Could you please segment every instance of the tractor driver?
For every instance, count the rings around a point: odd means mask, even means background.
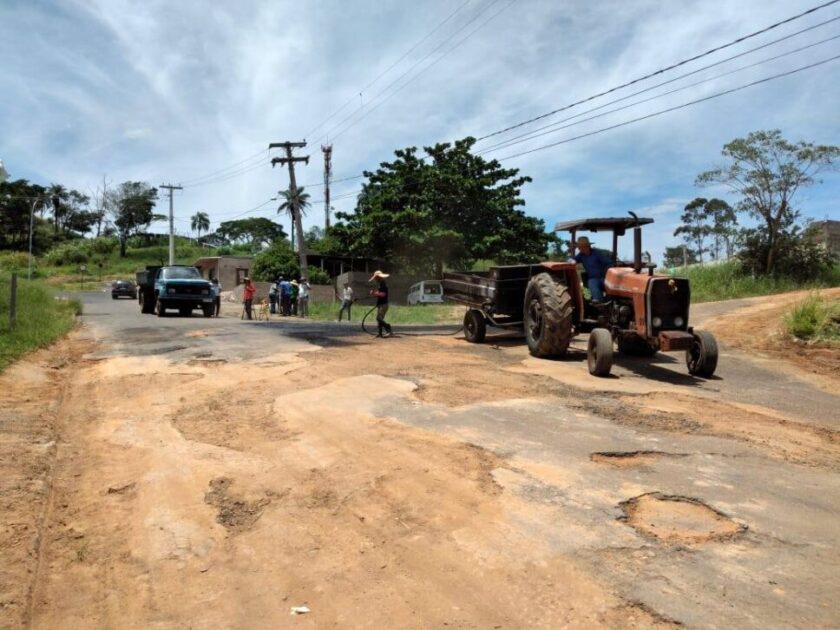
[[[574,261],[583,265],[587,275],[587,284],[593,301],[603,301],[604,297],[604,280],[608,268],[613,266],[613,262],[608,256],[592,247],[588,238],[582,235],[576,242],[579,251],[574,257]]]

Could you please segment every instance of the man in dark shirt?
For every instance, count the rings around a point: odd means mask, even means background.
[[[389,307],[388,297],[389,293],[385,279],[390,275],[377,270],[370,279],[370,282],[378,283],[376,289],[371,291],[371,294],[377,298],[377,316],[378,332],[377,337],[383,337],[392,335],[391,325],[387,323],[384,319]],[[388,335],[383,335],[384,330]]]
[[[574,260],[578,263],[582,264],[587,274],[587,284],[593,301],[603,301],[604,297],[604,280],[608,268],[613,266],[613,262],[608,256],[601,252],[592,248],[590,241],[587,237],[583,236],[578,239],[576,243],[580,251],[574,256]]]

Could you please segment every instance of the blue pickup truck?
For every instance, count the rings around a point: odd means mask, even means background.
[[[143,313],[155,313],[159,317],[163,316],[167,309],[177,309],[181,315],[190,315],[194,309],[201,308],[205,317],[211,317],[214,312],[214,298],[212,284],[202,277],[195,267],[180,265],[172,266],[149,266],[137,272],[138,300]]]

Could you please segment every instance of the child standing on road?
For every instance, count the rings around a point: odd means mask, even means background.
[[[347,311],[348,321],[351,321],[351,309],[353,301],[353,290],[349,283],[345,283],[342,292],[342,301],[338,316],[338,321],[341,322],[343,313]]]

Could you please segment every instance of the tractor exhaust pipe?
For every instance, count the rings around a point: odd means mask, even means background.
[[[640,273],[642,268],[642,247],[641,228],[638,223],[638,218],[636,214],[632,212],[628,212],[637,222],[636,226],[634,228],[634,269],[635,273]]]

